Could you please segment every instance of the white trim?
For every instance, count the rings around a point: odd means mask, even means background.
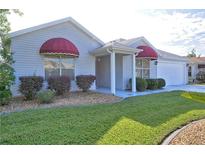
[[[110,67],[112,67],[110,69],[111,73],[110,71],[111,75],[111,92],[114,96],[116,92],[116,86],[115,81],[116,83],[115,79],[116,81],[115,76],[115,52],[113,52],[115,51],[111,52],[110,59],[110,65],[111,63]]]
[[[160,50],[155,47],[143,36],[135,38],[128,40],[128,42],[126,44],[129,46],[130,46],[136,43],[141,40],[143,41],[149,46],[155,50],[155,51],[158,55],[158,59],[160,58],[172,60],[177,61],[175,60],[180,61],[184,61],[188,62],[188,59],[184,57],[174,54],[161,50]],[[126,42],[126,40],[124,41]]]
[[[60,55],[59,58],[59,67],[60,71],[59,72],[61,77],[62,75],[62,60]]]
[[[135,60],[141,60],[141,62],[142,66],[140,67],[136,67],[136,73],[138,69],[139,70],[141,71],[141,78],[145,78],[144,75],[144,71],[142,70],[148,70],[149,72],[149,77],[147,78],[150,78],[150,74],[151,70],[150,72],[151,68],[150,66],[151,60],[149,59],[145,59],[142,58],[138,59]],[[148,67],[144,67],[143,59],[144,60],[150,61],[149,62],[149,66]]]
[[[140,40],[142,40],[151,47],[155,50],[155,52],[159,53],[157,51],[158,49],[153,46],[144,36],[142,36],[140,37],[134,38],[133,40],[126,44],[129,46],[130,46],[139,41]]]
[[[133,54],[132,57],[132,92],[136,92],[136,63],[135,54]]]
[[[138,49],[127,46],[116,42],[112,42],[112,43],[106,45],[102,47],[95,49],[97,50],[91,51],[90,52],[91,54],[95,56],[104,55],[108,54],[107,53],[107,50],[113,51],[114,49],[116,53],[127,54],[131,54],[129,55],[135,54],[137,55],[141,50],[142,52],[142,49]]]
[[[86,34],[93,39],[102,45],[104,45],[104,42],[102,41],[97,37],[93,34],[80,24],[71,17],[66,17],[68,18],[62,18],[64,19],[57,20],[43,24],[35,26],[28,28],[13,32],[9,33],[9,34],[11,38],[14,37],[28,33],[38,30],[52,26],[63,23],[68,22],[70,22],[75,26]]]

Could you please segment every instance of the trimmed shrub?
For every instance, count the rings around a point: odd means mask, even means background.
[[[37,93],[37,99],[38,99],[40,103],[51,103],[52,102],[55,95],[55,91],[48,89],[50,90],[46,90],[40,91]]]
[[[145,91],[147,88],[147,81],[144,79],[140,78],[136,78],[136,89],[139,91]],[[129,80],[130,84],[131,86],[132,84],[132,79]]]
[[[92,84],[96,79],[97,78],[93,75],[78,75],[80,76],[76,76],[76,82],[79,88],[82,89],[83,93],[84,92],[88,91]]]
[[[200,82],[201,82],[205,83],[205,72],[201,71],[196,74],[196,79]]]
[[[41,87],[42,89],[43,83],[43,77],[39,76],[23,76],[19,78],[20,82],[21,82],[19,87],[19,91],[25,96],[26,100],[30,100],[34,99],[34,98],[36,95],[39,90],[40,92]]]
[[[71,79],[67,76],[57,76],[53,77],[49,77],[47,81],[48,83],[48,89],[55,90],[56,94],[57,95],[61,95],[65,93],[65,92],[69,92],[70,90],[70,83],[71,85],[70,80]]]
[[[158,89],[160,89],[166,85],[166,83],[164,79],[160,78],[158,80],[157,78],[158,85]]]
[[[158,80],[156,79],[146,79],[147,83],[148,84],[147,89],[154,90],[158,88]]]

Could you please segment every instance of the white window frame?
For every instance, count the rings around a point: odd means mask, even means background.
[[[145,78],[144,75],[144,71],[142,70],[149,70],[149,74],[148,78],[150,78],[150,59],[147,59],[137,58],[136,61],[139,60],[141,61],[141,67],[138,67],[137,65],[137,61],[136,64],[136,76],[137,74],[137,70],[140,70],[141,72],[141,77],[139,78]],[[143,60],[145,60],[149,61],[149,65],[148,68],[146,68],[144,67]]]
[[[69,58],[73,59],[73,63],[74,67],[73,65],[73,71],[74,75],[73,76],[74,78],[70,80],[73,81],[75,80],[76,70],[76,58],[72,57],[66,57],[68,60]],[[61,64],[62,60],[62,56],[54,56],[53,58],[57,58],[58,59],[59,67],[59,75],[62,76],[62,68]],[[52,57],[53,56],[46,56],[43,58],[44,62],[45,62],[46,57],[48,59],[52,59]],[[45,63],[44,64],[44,74],[46,78],[46,72]]]

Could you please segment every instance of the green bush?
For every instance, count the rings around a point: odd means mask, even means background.
[[[52,102],[55,95],[55,91],[48,89],[50,90],[43,90],[38,92],[37,94],[37,98],[40,103],[51,103]]]
[[[145,91],[147,88],[147,81],[144,79],[140,78],[136,78],[136,89],[139,91]],[[130,84],[131,86],[132,84],[132,79],[129,80]]]
[[[147,89],[153,90],[158,89],[158,80],[156,79],[146,79],[147,83],[148,84]]]
[[[79,88],[83,90],[83,92],[89,91],[88,90],[91,86],[92,84],[96,79],[97,78],[93,75],[78,75],[80,76],[76,76],[76,82]]]
[[[0,105],[5,105],[9,103],[12,96],[12,94],[10,90],[11,85],[15,82],[14,81],[15,78],[13,74],[13,68],[9,65],[5,63],[1,63],[1,59],[0,62]]]
[[[70,80],[71,79],[67,76],[57,76],[53,77],[49,77],[47,81],[48,83],[48,89],[55,90],[56,94],[57,95],[61,95],[65,93],[65,92],[69,92],[70,90],[70,83],[71,85]]]
[[[164,79],[160,78],[158,80],[157,78],[158,85],[158,89],[160,89],[166,85],[166,83]]]
[[[43,85],[43,77],[39,76],[23,76],[19,78],[20,82],[21,82],[19,87],[19,91],[25,96],[26,100],[30,100],[34,99],[34,98],[36,95],[38,91],[40,91]]]
[[[0,87],[0,105],[5,105],[9,104],[10,100],[12,95],[10,90],[9,89],[5,89],[5,87],[2,91]]]

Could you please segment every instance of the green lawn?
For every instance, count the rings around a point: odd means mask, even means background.
[[[179,127],[193,120],[205,118],[205,93],[189,93],[181,91],[177,91],[173,92],[170,92],[130,98],[126,99],[119,103],[83,106],[75,107],[67,107],[31,110],[1,116],[0,137],[0,144],[159,144],[167,134]]]

